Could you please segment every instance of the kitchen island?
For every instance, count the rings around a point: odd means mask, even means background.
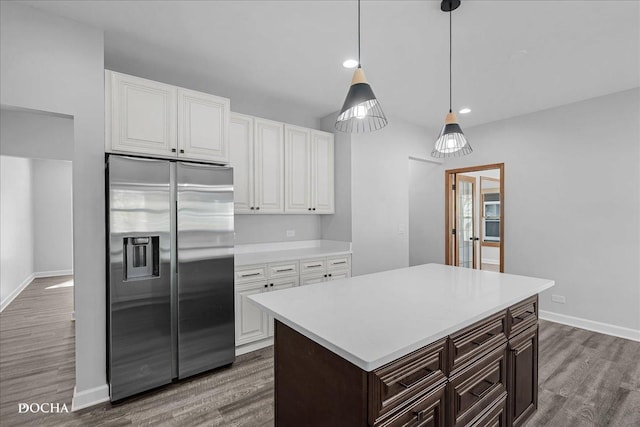
[[[534,412],[537,405],[537,336],[538,293],[553,286],[554,281],[434,264],[427,264],[275,292],[253,295],[248,298],[275,317],[275,417],[277,426],[306,426],[487,425],[520,425]]]

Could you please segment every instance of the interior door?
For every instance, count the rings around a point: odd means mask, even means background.
[[[476,243],[479,239],[476,235],[475,225],[476,221],[475,192],[476,178],[473,177],[456,174],[455,199],[456,247],[455,265],[467,268],[476,268],[476,255],[475,251]]]

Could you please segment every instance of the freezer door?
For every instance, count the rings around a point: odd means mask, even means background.
[[[109,249],[108,247],[108,331],[108,364],[111,399],[115,401],[134,394],[171,382],[172,351],[171,336],[171,280],[170,257],[171,236],[170,229],[170,163],[166,161],[136,159],[111,155],[107,161]]]
[[[234,260],[233,256],[234,226],[233,175],[231,168],[184,163],[178,162],[177,167],[177,206],[178,286],[178,377],[183,378],[214,368],[232,363],[235,357],[234,314]]]

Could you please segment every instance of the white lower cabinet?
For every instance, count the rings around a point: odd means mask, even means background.
[[[274,321],[273,317],[262,311],[247,299],[249,295],[280,290],[302,285],[307,285],[351,277],[351,255],[342,255],[329,257],[300,260],[292,260],[266,264],[258,264],[235,267],[235,307],[236,353],[240,354],[271,345],[274,332]]]
[[[235,312],[236,346],[238,346],[263,339],[268,338],[269,334],[268,320],[268,316],[256,306],[247,299],[248,296],[264,292],[266,292],[268,283],[265,281],[256,282],[243,284],[236,287],[235,308]]]
[[[300,260],[300,271],[301,269],[300,285],[307,285],[334,280],[342,279],[351,277],[351,255],[344,255],[342,256]]]

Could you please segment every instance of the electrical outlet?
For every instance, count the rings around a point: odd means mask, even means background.
[[[566,300],[565,296],[559,295],[555,295],[554,293],[551,298],[553,302],[564,304],[566,303]]]
[[[295,237],[296,233],[295,234],[295,230],[286,230],[286,236],[289,237]]]

